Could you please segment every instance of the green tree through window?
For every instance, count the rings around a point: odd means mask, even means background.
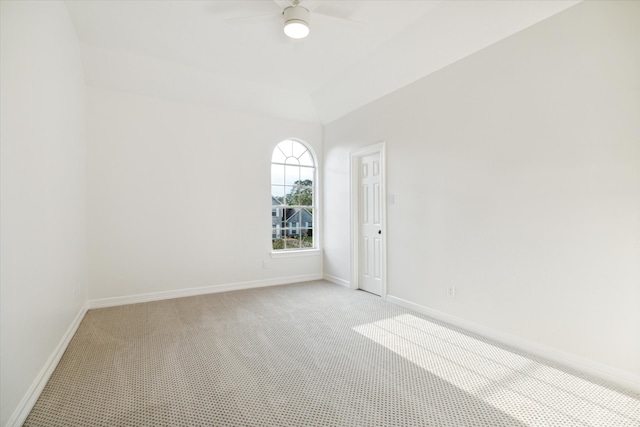
[[[294,186],[291,192],[286,196],[287,200],[287,205],[313,206],[313,189],[312,187],[313,181],[309,180],[305,180],[303,181],[295,181]]]

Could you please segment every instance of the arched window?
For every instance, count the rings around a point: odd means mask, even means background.
[[[314,222],[316,163],[313,155],[308,147],[299,141],[289,139],[281,142],[277,145],[272,154],[271,175],[272,207],[272,247],[274,251],[287,250],[299,250],[312,249],[316,247],[314,240]]]

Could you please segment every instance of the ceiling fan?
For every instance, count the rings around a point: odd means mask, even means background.
[[[284,24],[284,32],[289,38],[298,39],[307,37],[310,31],[309,27],[310,15],[309,10],[302,6],[300,6],[300,0],[292,0],[291,5],[283,10]]]
[[[276,18],[282,19],[284,32],[288,37],[295,39],[301,39],[307,37],[310,32],[310,19],[313,10],[313,15],[324,18],[329,18],[342,21],[350,24],[365,25],[361,22],[331,14],[322,13],[312,9],[320,2],[317,0],[273,0],[274,4],[278,6],[281,10],[278,15],[274,14],[234,18],[230,18],[225,21],[231,24],[236,24],[252,20],[265,18],[269,19]]]

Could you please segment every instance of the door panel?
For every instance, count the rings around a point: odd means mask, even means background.
[[[380,152],[364,156],[359,159],[360,181],[358,188],[360,189],[359,200],[359,287],[364,290],[378,295],[382,294],[382,229],[382,221]]]

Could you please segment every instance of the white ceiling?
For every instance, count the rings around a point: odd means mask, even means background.
[[[162,0],[110,0],[70,1],[66,3],[80,40],[87,83],[91,85],[301,121],[326,123],[563,10],[580,1],[522,1],[516,0],[462,1],[302,0],[311,11],[311,36],[302,40],[290,40],[283,34],[281,11],[288,0],[223,1],[219,0],[178,1]],[[320,14],[336,15],[350,21],[326,17]]]

